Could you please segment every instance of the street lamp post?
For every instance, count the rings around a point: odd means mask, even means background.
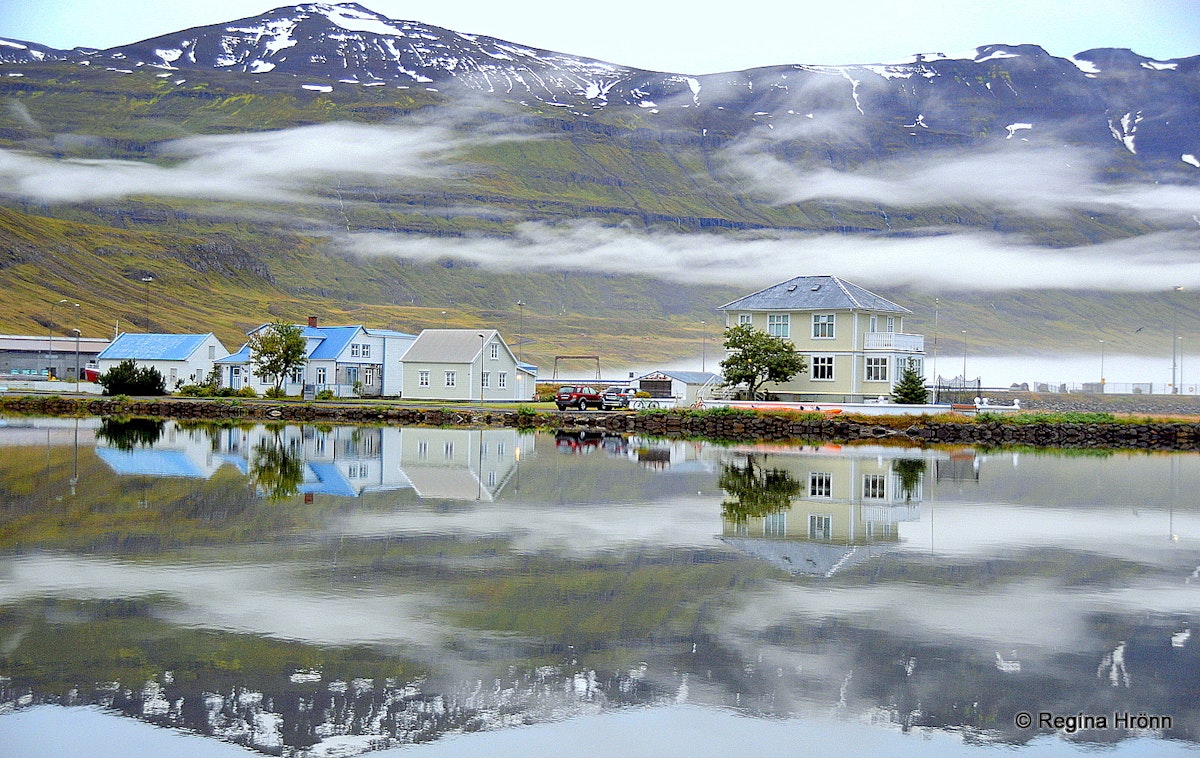
[[[65,304],[72,305],[75,309],[75,316],[76,328],[72,331],[76,331],[76,351],[77,355],[75,372],[76,378],[76,383],[78,383],[78,375],[79,371],[78,360],[78,341],[80,304],[64,298],[59,300],[57,304],[61,305]]]
[[[79,390],[80,376],[80,340],[81,332],[79,328],[76,328],[72,330],[75,334],[75,391],[78,395]]]
[[[520,319],[520,333],[517,340],[518,352],[518,360],[523,362],[523,349],[525,326],[524,309],[526,305],[524,301],[519,299],[516,304],[519,309]]]
[[[481,340],[480,365],[480,404],[482,405],[484,401],[484,391],[486,384],[485,380],[486,374],[484,370],[485,365],[486,335],[480,332],[479,336]]]
[[[1177,309],[1173,300],[1171,304],[1172,312],[1172,367],[1171,394],[1179,394],[1179,385],[1177,381]],[[1182,292],[1183,286],[1174,286],[1173,292]]]
[[[441,313],[443,325],[443,328],[446,328],[447,324],[447,311],[443,310]]]
[[[144,308],[145,330],[148,334],[150,330],[149,286],[153,280],[153,276],[145,276],[140,279],[144,284]]]
[[[1105,341],[1101,338],[1099,342],[1101,350],[1100,369],[1100,393],[1105,394],[1105,373],[1104,369],[1105,349]]]
[[[962,369],[963,385],[964,390],[966,389],[967,377],[967,334],[966,330],[961,330],[963,345],[963,365]]]
[[[706,321],[702,320],[700,322],[702,329],[702,372],[706,372],[706,357],[707,335],[707,325]]]

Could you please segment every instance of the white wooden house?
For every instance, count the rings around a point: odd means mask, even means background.
[[[100,374],[106,373],[124,360],[134,360],[139,367],[150,367],[156,369],[164,378],[167,391],[172,391],[179,385],[197,383],[204,380],[217,362],[226,357],[230,353],[213,334],[146,334],[122,333],[96,357]]]
[[[526,401],[535,398],[536,367],[519,362],[497,331],[488,329],[428,329],[421,332],[402,359],[404,366],[402,398],[413,399],[480,401]]]

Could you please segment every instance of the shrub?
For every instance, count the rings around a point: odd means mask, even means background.
[[[326,401],[334,399],[335,396],[332,390],[327,389],[323,389],[315,394],[314,399],[320,401]]]
[[[268,398],[284,398],[288,397],[288,393],[281,387],[272,386],[265,391],[264,396]]]
[[[125,359],[98,378],[97,382],[104,388],[104,395],[128,394],[133,395],[166,395],[165,379],[156,368],[145,366],[139,367],[134,359]]]
[[[257,397],[257,393],[252,386],[244,386],[235,393],[235,397],[248,398],[253,398]]]

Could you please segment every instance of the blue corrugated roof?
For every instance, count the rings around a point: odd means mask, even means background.
[[[305,465],[311,473],[316,477],[316,481],[309,480],[300,485],[299,492],[304,493],[325,494],[349,497],[358,497],[358,490],[351,486],[342,473],[335,464],[323,462],[310,462]]]
[[[244,364],[249,362],[250,358],[250,351],[248,345],[243,345],[238,351],[224,358],[218,359],[213,363],[222,364]]]
[[[118,475],[141,475],[159,477],[206,478],[209,475],[182,451],[146,449],[128,451],[99,446],[95,448],[96,455]]]
[[[341,326],[339,327],[306,327],[306,336],[317,336],[311,332],[319,333],[323,339],[319,344],[308,357],[313,360],[332,360],[336,359],[359,331],[362,326]]]
[[[123,333],[98,355],[98,360],[123,360],[130,359],[146,361],[155,360],[187,360],[212,334],[139,334]]]

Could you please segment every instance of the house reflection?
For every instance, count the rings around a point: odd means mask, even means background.
[[[201,426],[185,428],[167,421],[157,439],[147,444],[118,443],[100,436],[95,452],[116,474],[169,477],[209,478],[223,465],[231,465],[253,479],[262,494],[277,498],[298,494],[358,497],[365,493],[412,489],[420,498],[494,500],[519,467],[521,458],[535,454],[531,434],[511,429],[453,429],[380,427],[262,425],[242,427]]]
[[[741,551],[770,562],[791,573],[831,576],[840,570],[885,552],[899,540],[899,523],[919,520],[929,452],[904,448],[827,446],[823,447],[795,447],[765,452],[750,448],[731,452],[722,463],[721,487],[730,496],[723,504],[723,541]]]

